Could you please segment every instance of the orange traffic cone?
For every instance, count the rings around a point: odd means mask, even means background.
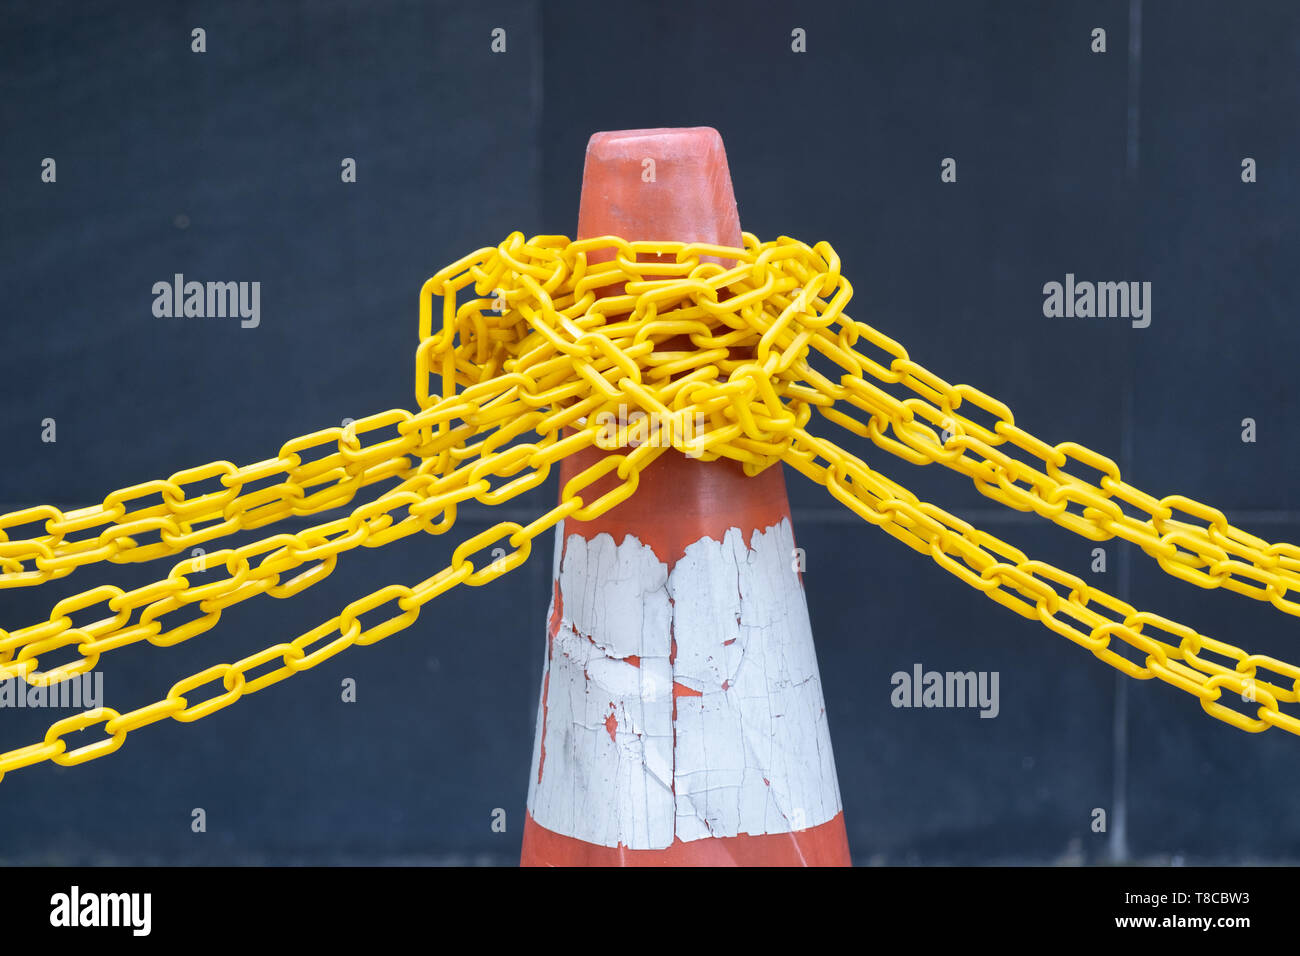
[[[597,520],[564,522],[556,528],[553,594],[522,851],[523,865],[847,865],[850,860],[831,745],[782,471],[775,466],[750,479],[732,461],[701,462],[669,449],[642,472],[637,493]],[[711,128],[598,132],[588,144],[577,237],[696,241],[739,247],[743,239],[721,136]],[[562,461],[561,485],[609,452],[593,448]],[[613,473],[583,492],[593,500],[619,480]]]

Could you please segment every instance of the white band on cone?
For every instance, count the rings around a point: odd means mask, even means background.
[[[691,544],[671,571],[648,547],[629,535],[618,547],[607,533],[591,539],[556,531],[557,594],[562,610],[544,673],[528,800],[530,815],[543,828],[593,844],[660,850],[679,840],[792,832],[826,823],[840,812],[841,804],[803,588],[794,567],[794,543],[788,519],[763,531],[755,531],[747,549],[739,529],[730,530],[721,543],[706,537]]]

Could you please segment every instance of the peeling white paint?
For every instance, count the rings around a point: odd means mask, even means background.
[[[642,849],[665,849],[673,840],[784,832],[822,824],[840,812],[841,805],[803,588],[788,559],[794,541],[788,519],[753,535],[749,548],[736,528],[720,542],[705,537],[689,546],[671,573],[650,548],[629,535],[618,547],[607,533],[590,540],[556,529],[556,568],[562,612],[545,668],[528,802],[532,819],[547,829],[594,844]]]

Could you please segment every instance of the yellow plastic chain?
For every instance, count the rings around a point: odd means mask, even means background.
[[[1017,427],[1008,406],[971,386],[950,384],[917,364],[897,342],[843,312],[853,292],[832,249],[783,237],[765,244],[745,233],[744,248],[603,238],[584,240],[515,234],[442,269],[421,290],[415,412],[394,410],[291,440],[271,459],[242,467],[221,461],[113,492],[101,504],[67,513],[44,505],[0,516],[0,588],[37,585],[96,562],[145,562],[294,515],[314,515],[351,505],[359,490],[388,481],[392,487],[333,521],[175,563],[165,578],[132,591],[101,585],[58,602],[45,622],[0,634],[0,677],[45,686],[91,671],[106,652],[141,641],[168,647],[213,628],[224,609],[255,596],[291,597],[331,575],[342,552],[453,528],[463,501],[499,505],[543,483],[558,460],[600,442],[602,421],[640,411],[659,424],[658,439],[606,457],[566,482],[557,504],[528,523],[502,522],[458,544],[448,566],[413,586],[390,585],[346,606],[341,613],[296,639],[181,679],[157,702],[126,713],[98,707],[53,723],[41,743],[0,754],[0,774],[47,760],[70,766],[114,752],[131,731],[167,718],[192,722],[356,645],[372,644],[411,625],[429,601],[458,585],[482,586],[527,560],[534,539],[566,518],[590,521],[635,493],[641,471],[670,446],[704,460],[735,459],[751,476],[781,461],[825,487],[842,503],[996,601],[1073,641],[1133,678],[1158,678],[1197,697],[1208,714],[1253,733],[1275,726],[1300,735],[1300,721],[1277,705],[1300,702],[1300,667],[1216,640],[1125,603],[925,502],[832,441],[807,431],[813,412],[913,464],[936,462],[972,478],[981,493],[1014,509],[1034,512],[1094,541],[1119,537],[1136,544],[1170,573],[1205,588],[1225,587],[1300,617],[1300,547],[1267,542],[1230,525],[1220,511],[1178,495],[1157,499],[1124,482],[1113,461],[1071,441],[1051,446]],[[1224,690],[1258,704],[1255,718],[1219,702]],[[66,735],[100,725],[102,739],[69,750]],[[202,616],[165,629],[165,616],[195,603]],[[612,472],[620,483],[589,502],[585,490]],[[40,657],[72,647],[73,659],[40,670]],[[813,368],[814,352],[838,369],[833,379]],[[505,543],[513,550],[486,563],[475,556]],[[207,570],[225,571],[217,581],[190,581]],[[442,298],[441,324],[434,330],[433,296]],[[1065,469],[1081,466],[1098,474],[1092,480]],[[385,604],[387,618],[362,624]],[[73,615],[99,619],[74,626]]]

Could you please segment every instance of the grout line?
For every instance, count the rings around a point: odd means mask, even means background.
[[[1112,810],[1109,831],[1109,859],[1114,865],[1129,861],[1127,834],[1127,775],[1129,760],[1129,677],[1118,670],[1114,675],[1115,689],[1112,730],[1113,751]],[[1131,195],[1135,193],[1139,167],[1141,35],[1142,0],[1130,0],[1129,11],[1127,136],[1126,141],[1126,180]],[[1131,338],[1124,352],[1127,367],[1126,386],[1122,399],[1120,449],[1121,471],[1130,470],[1134,457],[1134,417],[1136,378],[1134,347]],[[1122,601],[1129,602],[1132,579],[1132,549],[1119,548],[1117,555],[1118,566],[1117,597]]]
[[[1126,169],[1130,181],[1135,181],[1139,166],[1139,129],[1140,107],[1141,49],[1142,0],[1130,0],[1128,56],[1128,101],[1126,151]]]

